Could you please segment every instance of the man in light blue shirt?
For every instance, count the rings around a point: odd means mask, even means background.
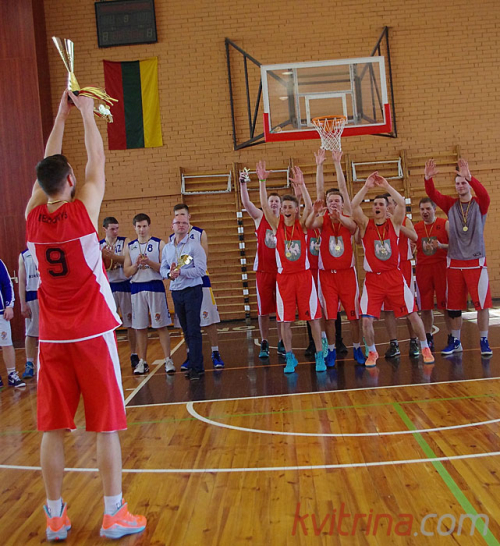
[[[183,217],[173,219],[172,226],[174,236],[164,248],[162,254],[162,260],[160,270],[162,277],[170,280],[170,288],[175,308],[175,312],[181,325],[188,348],[191,366],[186,376],[191,380],[199,380],[204,373],[202,349],[202,339],[200,323],[200,313],[203,296],[202,291],[202,278],[205,274],[207,266],[205,252],[201,244],[189,238],[189,222]],[[179,268],[175,267],[180,263],[181,256],[188,256],[193,259]]]

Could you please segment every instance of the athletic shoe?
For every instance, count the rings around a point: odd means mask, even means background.
[[[99,536],[113,539],[117,539],[130,534],[134,534],[142,532],[145,529],[147,521],[145,517],[140,515],[134,515],[130,514],[127,507],[127,503],[124,502],[120,508],[113,515],[105,514]]]
[[[309,343],[308,347],[306,349],[304,354],[306,358],[311,358],[315,355],[316,351],[316,349],[314,341],[311,340]]]
[[[26,383],[20,379],[17,371],[15,371],[8,374],[8,385],[14,387],[18,388],[27,386],[26,385]]]
[[[342,338],[336,340],[335,344],[337,353],[339,357],[343,357],[347,355],[348,354],[348,350],[346,346],[343,342]]]
[[[292,352],[288,353],[286,353],[286,365],[284,369],[284,373],[287,374],[296,372],[295,371],[295,367],[297,366],[298,362],[296,358]]]
[[[21,377],[24,379],[30,379],[34,377],[34,365],[32,362],[28,361],[25,366],[25,370]]]
[[[66,540],[68,532],[71,528],[71,523],[67,515],[67,505],[65,502],[62,507],[60,516],[56,517],[51,517],[48,508],[44,505],[44,510],[46,517],[47,524],[46,531],[46,536],[48,541],[55,541]]]
[[[428,333],[426,333],[426,336],[429,347],[430,348],[433,353],[435,349],[433,335]]]
[[[435,361],[434,357],[429,347],[426,347],[422,349],[422,355],[424,364],[433,364]]]
[[[353,349],[353,354],[355,362],[360,365],[364,365],[366,360],[366,358],[363,353],[361,347],[359,347]]]
[[[323,337],[322,336],[321,342],[322,340],[322,347],[323,357],[326,358],[328,354],[328,342],[327,338]],[[316,355],[316,350],[315,353]]]
[[[262,340],[260,348],[259,358],[264,359],[270,358],[269,357],[269,344],[267,340]]]
[[[168,373],[175,373],[176,370],[172,360],[170,357],[165,359],[165,372]]]
[[[420,356],[420,348],[417,340],[415,339],[410,339],[409,354],[410,357],[416,357]]]
[[[196,371],[192,369],[189,369],[185,374],[186,379],[188,379],[192,381],[201,380],[205,373],[204,370],[200,371]]]
[[[493,353],[489,345],[488,338],[484,337],[480,338],[481,354],[483,356],[491,356]]]
[[[336,360],[336,351],[335,349],[333,350],[328,350],[327,358],[323,360],[328,368],[332,368],[335,366]],[[324,371],[322,370],[316,370],[319,371]]]
[[[134,375],[140,375],[145,374],[149,372],[149,367],[146,361],[142,359],[141,358],[133,371]]]
[[[370,368],[375,367],[377,363],[377,360],[379,356],[378,352],[376,352],[370,351],[367,359],[365,363],[365,367]]]
[[[130,358],[131,366],[131,367],[133,371],[139,362],[139,358],[137,354],[131,354]]]
[[[278,343],[277,350],[278,355],[281,356],[285,356],[286,354],[286,352],[283,341],[281,339]]]
[[[183,371],[187,371],[190,369],[190,365],[189,354],[186,359],[182,365],[181,364],[180,370]]]
[[[224,368],[225,364],[221,358],[219,351],[213,351],[211,356],[214,368],[218,369],[219,368]]]
[[[387,359],[394,358],[401,355],[400,351],[399,346],[397,342],[391,341],[390,344],[389,348],[386,352],[385,354],[385,358],[389,358]],[[369,354],[368,357],[369,359]]]
[[[454,353],[461,352],[463,351],[463,348],[459,339],[454,338],[451,334],[449,337],[449,342],[448,344],[441,352],[442,355],[450,355]]]
[[[326,367],[324,355],[322,351],[320,351],[315,354],[316,368],[316,372],[325,372],[327,368]]]

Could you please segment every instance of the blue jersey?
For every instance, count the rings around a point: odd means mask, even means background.
[[[3,261],[0,259],[0,315],[3,315],[4,311],[6,307],[13,307],[14,301],[15,300],[14,295],[13,285],[8,271]]]

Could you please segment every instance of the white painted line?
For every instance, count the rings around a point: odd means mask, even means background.
[[[297,396],[326,394],[331,393],[352,392],[369,390],[370,391],[396,388],[419,387],[431,387],[435,385],[452,384],[460,384],[469,382],[484,381],[489,381],[500,380],[500,377],[493,377],[491,378],[483,378],[464,380],[450,381],[416,384],[394,385],[375,387],[367,387],[352,389],[343,389],[327,391],[314,391],[298,393],[288,393],[268,395],[243,397],[202,400],[196,401],[196,403],[209,403],[235,401],[273,398]],[[132,406],[127,406],[127,409],[134,408],[140,408],[164,406],[181,405],[187,404],[187,401],[151,404]]]
[[[161,360],[157,360],[153,362],[153,365],[157,364],[156,365],[155,369],[149,374],[141,382],[125,400],[125,407],[128,403],[136,394],[153,376],[160,368],[164,365],[165,361],[164,359]],[[183,338],[171,351],[172,356],[177,350],[184,342]]]
[[[135,473],[176,474],[222,473],[266,472],[276,472],[306,470],[306,471],[328,469],[341,469],[360,468],[414,464],[461,460],[500,456],[500,451],[493,452],[461,455],[419,459],[380,461],[338,464],[267,467],[217,468],[202,468],[168,469],[164,468],[154,469],[130,469],[124,468],[121,472],[135,474]],[[35,466],[9,465],[0,465],[0,470],[28,470],[41,471],[41,467]],[[65,472],[98,472],[98,468],[65,468]]]
[[[434,428],[396,431],[357,433],[306,433],[296,432],[276,431],[261,429],[255,429],[231,425],[224,423],[211,420],[197,413],[193,405],[193,401],[186,404],[187,411],[195,418],[207,424],[223,428],[245,432],[274,435],[306,437],[371,437],[390,436],[445,431],[492,424],[500,422],[500,419],[449,426],[439,427]],[[232,414],[232,416],[237,416],[237,414]]]

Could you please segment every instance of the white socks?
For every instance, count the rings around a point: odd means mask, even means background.
[[[105,514],[111,515],[117,512],[117,511],[122,505],[122,493],[112,496],[104,496],[105,510]]]
[[[47,499],[47,503],[46,505],[50,516],[53,517],[60,517],[62,510],[62,498],[57,499],[59,500],[51,500]]]

